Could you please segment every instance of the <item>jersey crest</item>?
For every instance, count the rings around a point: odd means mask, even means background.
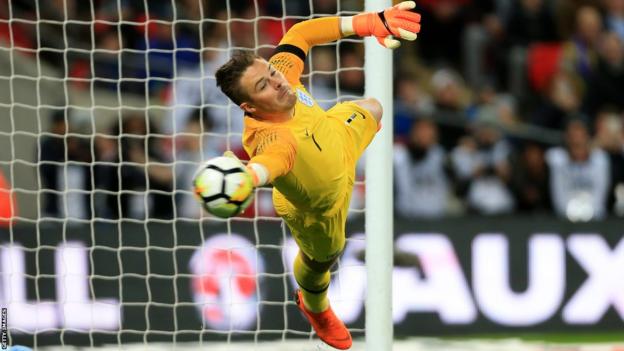
[[[314,105],[314,101],[312,97],[303,91],[299,89],[296,89],[297,96],[300,102],[307,106],[311,107]]]

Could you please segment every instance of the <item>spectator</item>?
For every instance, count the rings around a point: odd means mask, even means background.
[[[585,6],[596,6],[597,3],[602,1],[592,0],[548,0],[555,4],[556,23],[558,24],[560,37],[568,38],[574,35],[577,23],[577,14],[579,9]]]
[[[451,193],[451,186],[447,176],[446,155],[444,150],[437,142],[437,128],[431,120],[421,119],[415,122],[409,133],[409,141],[405,144],[396,144],[394,151],[394,162],[396,185],[396,208],[399,214],[408,218],[437,218],[442,217],[447,213],[449,205],[449,197]]]
[[[11,3],[9,7],[7,1],[3,1],[0,7],[0,18],[2,18],[4,23],[0,23],[0,41],[4,47],[13,46],[14,50],[23,54],[33,55],[32,49],[37,49],[37,44],[35,38],[35,32],[38,28],[19,21],[7,21],[10,17],[17,18],[23,15],[22,19],[35,20],[35,16],[34,11],[28,13],[28,5],[21,3]],[[24,6],[27,8],[20,8]]]
[[[581,112],[582,92],[581,84],[575,78],[575,76],[565,71],[561,70],[554,75],[542,99],[542,101],[538,106],[530,119],[532,124],[542,127],[555,130],[563,130],[568,120],[572,118],[579,118]]]
[[[217,150],[207,151],[202,149],[203,140],[212,129],[212,118],[207,110],[196,109],[188,120],[184,134],[180,136],[176,149],[175,164],[176,186],[176,217],[197,218],[201,217],[202,211],[201,207],[192,192],[192,179],[202,161],[221,155]]]
[[[502,137],[495,124],[486,120],[482,120],[475,123],[473,134],[462,139],[457,147],[452,151],[451,158],[454,170],[458,179],[461,192],[466,194],[466,201],[469,209],[481,214],[490,215],[509,213],[514,209],[514,199],[508,187],[511,175],[508,159],[510,155],[510,145]]]
[[[117,173],[118,165],[118,154],[119,150],[118,143],[119,136],[117,134],[113,135],[113,130],[107,129],[105,133],[99,133],[95,135],[94,144],[95,161],[93,165],[93,176],[94,192],[93,197],[95,218],[113,219],[118,217],[118,198],[107,193],[109,191],[118,189]]]
[[[217,14],[217,18],[221,20],[228,20],[227,25],[229,29],[227,33],[231,38],[231,43],[233,47],[244,49],[254,49],[259,44],[255,41],[261,37],[263,33],[258,33],[258,29],[255,25],[256,17],[256,10],[254,6],[250,6],[250,3],[242,1],[238,1],[236,7],[228,11],[223,11]],[[254,33],[254,35],[250,35],[250,33]]]
[[[514,97],[509,94],[498,93],[492,84],[484,84],[477,92],[476,103],[467,110],[467,115],[470,120],[476,120],[489,121],[500,126],[506,130],[512,130],[517,126],[516,105]]]
[[[553,73],[558,70],[563,45],[558,40],[559,38],[555,18],[553,0],[518,0],[509,5],[510,9],[503,44],[498,50],[503,55],[507,70],[498,74],[508,78],[508,88],[517,100],[530,100],[532,96],[528,85],[538,91],[542,91],[545,84]]]
[[[68,128],[70,135],[66,137],[67,157],[68,162],[65,171],[62,175],[61,180],[62,187],[64,187],[65,205],[66,210],[65,217],[72,219],[90,219],[92,216],[91,204],[92,176],[91,168],[92,156],[89,144],[90,124],[83,119],[80,119],[78,113],[70,113],[68,117],[70,128]]]
[[[116,92],[119,87],[119,80],[121,77],[120,57],[119,57],[122,44],[116,28],[112,28],[97,37],[97,51],[93,53],[94,66],[92,67],[93,71],[93,78],[96,87],[100,87],[106,89]]]
[[[552,210],[549,183],[550,179],[544,156],[544,149],[539,144],[532,142],[525,142],[522,148],[511,163],[512,171],[511,187],[516,201],[518,210],[524,212],[544,212]]]
[[[356,97],[362,96],[364,93],[364,73],[362,69],[364,64],[363,59],[363,54],[358,54],[356,50],[363,50],[363,46],[347,45],[341,45],[340,56],[340,61],[338,77],[338,93],[341,98],[349,99],[347,96]]]
[[[315,72],[310,72],[309,90],[314,93],[317,98],[319,105],[324,109],[329,108],[338,102],[361,97],[364,93],[363,53],[361,52],[363,48],[362,44],[342,43],[339,49],[339,55],[336,55],[336,50],[328,47],[316,47],[312,49],[312,55],[311,62],[314,62],[308,67],[306,64],[306,69],[317,71]],[[302,76],[302,80],[307,79]]]
[[[312,3],[312,10],[316,13],[330,14],[334,14],[337,13],[337,3],[336,1],[328,0],[313,0]]]
[[[558,38],[554,15],[552,9],[548,0],[521,0],[514,2],[512,9],[510,12],[511,16],[507,24],[507,42],[510,47],[517,46],[527,47],[530,44],[536,42],[547,42],[556,41]]]
[[[116,160],[120,169],[114,168],[108,178],[110,182],[108,186],[110,191],[118,192],[119,199],[114,198],[109,204],[113,206],[110,210],[114,217],[143,219],[148,218],[168,219],[173,217],[173,200],[171,195],[173,176],[173,171],[162,155],[161,140],[157,139],[158,131],[150,121],[141,115],[133,115],[123,119],[121,125],[114,126],[114,134],[118,136],[119,148],[120,152]],[[118,203],[121,208],[116,208]]]
[[[311,49],[310,60],[310,65],[306,65],[305,69],[309,69],[309,83],[304,83],[308,88],[309,92],[316,98],[318,104],[325,110],[330,108],[339,102],[338,93],[336,82],[337,57],[335,51],[328,47],[318,46]]]
[[[139,78],[145,78],[148,82],[148,95],[156,95],[162,92],[164,88],[168,85],[167,81],[173,77],[176,71],[186,66],[196,66],[199,62],[199,58],[197,53],[198,45],[194,40],[185,33],[178,30],[173,26],[166,22],[154,21],[148,21],[145,28],[147,32],[146,38],[138,42],[137,50],[146,52],[141,57],[146,57],[145,60],[146,65],[139,74]]]
[[[578,75],[585,81],[589,79],[597,64],[597,49],[602,29],[602,21],[600,13],[595,7],[589,6],[584,6],[579,8],[576,14],[576,30],[573,36],[564,46],[564,50],[561,63],[563,68]]]
[[[620,41],[624,42],[624,0],[603,0],[605,6],[606,13],[605,20],[608,30],[612,31],[618,35]]]
[[[594,116],[599,111],[606,107],[614,107],[620,109],[624,109],[624,47],[619,37],[614,32],[604,33],[601,39],[600,52],[600,58],[596,70],[592,75],[588,85],[587,93],[585,97],[585,109],[590,116]]]
[[[216,85],[214,73],[218,67],[227,61],[228,57],[227,52],[216,48],[226,45],[218,38],[214,38],[206,40],[206,47],[202,53],[202,62],[201,66],[180,70],[172,85],[172,95],[169,100],[170,115],[162,121],[162,130],[169,134],[175,135],[185,130],[192,115],[198,109],[206,108],[208,114],[212,117],[214,137],[204,139],[204,151],[208,154],[215,152],[223,152],[228,146],[233,149],[242,148],[241,141],[243,126],[242,109],[229,102],[227,98]]]
[[[464,76],[469,86],[476,87],[480,85],[486,80],[496,80],[497,84],[501,82],[504,75],[506,55],[504,51],[499,49],[504,45],[505,30],[503,21],[507,6],[503,5],[504,2],[493,0],[471,0],[466,2],[465,8],[467,24],[463,31],[461,41]]]
[[[423,24],[423,31],[417,42],[418,52],[418,56],[423,58],[427,64],[433,66],[442,65],[446,65],[458,70],[461,68],[462,37],[467,20],[466,13],[464,9],[465,0],[427,0],[419,3],[419,11],[422,16],[422,22],[426,24],[426,29]]]
[[[403,140],[409,138],[410,130],[415,119],[423,115],[431,115],[433,111],[433,102],[430,96],[424,92],[419,81],[411,75],[399,74],[395,81],[395,85],[394,118],[394,132],[395,140]]]
[[[592,148],[588,129],[581,120],[573,120],[566,126],[564,147],[553,147],[547,151],[546,158],[550,173],[550,179],[551,195],[555,212],[560,216],[565,217],[573,221],[585,221],[604,218],[607,212],[606,208],[608,192],[610,181],[610,170],[609,159],[603,150],[596,148]]]
[[[452,149],[460,138],[466,134],[465,129],[466,118],[465,113],[465,103],[462,94],[464,88],[463,81],[454,71],[446,69],[442,69],[435,72],[431,79],[431,83],[433,88],[434,106],[433,118],[438,124],[440,135],[440,144],[447,150]]]
[[[43,201],[42,216],[61,217],[63,214],[63,206],[61,201],[59,176],[63,170],[63,164],[65,161],[65,136],[67,132],[67,123],[64,111],[60,110],[52,114],[50,130],[51,135],[46,135],[40,138],[39,155],[39,173],[41,177],[41,182]]]
[[[605,151],[608,156],[611,167],[610,177],[611,181],[610,190],[614,190],[619,184],[624,184],[624,129],[622,125],[622,117],[616,110],[602,110],[597,116],[595,123],[595,130],[594,145],[599,148]],[[609,208],[612,208],[615,203],[615,191],[610,191],[608,197]]]
[[[39,152],[40,170],[42,190],[45,199],[42,216],[46,216],[75,219],[87,219],[91,217],[90,196],[85,192],[91,189],[90,169],[87,165],[91,162],[91,156],[88,147],[83,140],[75,136],[67,136],[68,122],[72,119],[70,114],[66,115],[66,110],[58,110],[52,115],[51,135],[43,137],[40,142]]]

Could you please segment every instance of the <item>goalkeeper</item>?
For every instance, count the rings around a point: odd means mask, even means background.
[[[216,72],[217,83],[225,94],[244,111],[243,145],[250,158],[247,168],[255,187],[273,183],[273,199],[276,212],[284,219],[300,249],[294,263],[294,275],[300,288],[295,296],[297,304],[322,340],[337,349],[349,349],[352,343],[350,332],[333,312],[328,301],[327,292],[330,281],[330,269],[341,253],[345,243],[345,224],[355,177],[356,162],[381,126],[382,107],[376,99],[370,98],[340,103],[325,112],[312,98],[300,81],[306,55],[312,46],[333,41],[349,35],[373,36],[385,47],[394,49],[401,44],[395,38],[414,40],[420,29],[420,14],[409,11],[415,7],[414,1],[406,1],[378,13],[364,13],[350,17],[330,17],[308,20],[298,23],[287,32],[268,61],[250,53],[238,52]]]

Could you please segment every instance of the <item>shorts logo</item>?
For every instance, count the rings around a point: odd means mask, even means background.
[[[307,106],[311,107],[314,105],[314,101],[312,97],[307,94],[303,91],[299,89],[297,89],[296,92],[297,92],[297,96],[300,102]]]
[[[350,125],[353,120],[359,115],[364,119],[366,118],[363,114],[356,112],[355,111],[345,122],[345,124]]]

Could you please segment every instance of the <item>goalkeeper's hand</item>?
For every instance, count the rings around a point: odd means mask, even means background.
[[[400,42],[393,37],[412,41],[416,39],[421,27],[420,22],[421,18],[420,14],[410,11],[416,7],[415,1],[404,1],[392,7],[380,12],[370,12],[357,15],[352,17],[352,28],[355,34],[362,37],[369,36],[374,36],[383,47],[394,49],[400,46]]]
[[[234,158],[239,162],[241,166],[251,178],[253,187],[263,186],[266,182],[266,177],[268,176],[268,172],[264,167],[257,164],[252,164],[256,166],[253,166],[249,163],[246,167],[240,160],[232,151],[229,150],[224,152],[223,156]]]

